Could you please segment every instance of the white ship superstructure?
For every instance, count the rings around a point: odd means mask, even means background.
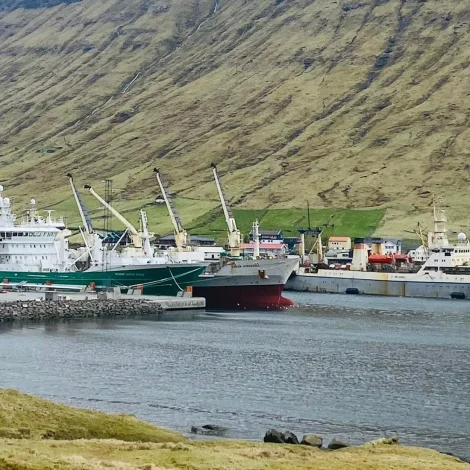
[[[102,290],[112,288],[137,291],[150,295],[174,295],[193,285],[205,268],[204,264],[164,263],[154,257],[147,257],[136,248],[136,256],[131,252],[125,252],[131,256],[127,258],[112,250],[110,252],[95,250],[86,243],[93,238],[85,237],[86,248],[77,251],[69,250],[67,238],[72,233],[65,228],[64,220],[52,218],[53,211],[47,211],[45,217],[38,214],[33,199],[26,216],[19,219],[12,213],[10,199],[2,196],[3,188],[0,186],[0,284],[5,288],[42,288],[46,286],[53,289],[73,290],[82,289]],[[86,259],[91,253],[97,256],[92,263],[80,263],[81,259]],[[144,227],[141,238],[146,241],[150,236]],[[141,250],[147,249],[149,245],[144,244]]]
[[[63,218],[55,219],[51,216],[53,211],[47,211],[47,217],[42,217],[36,213],[35,201],[31,199],[31,205],[27,215],[18,220],[11,210],[11,203],[9,197],[3,197],[3,186],[0,186],[0,271],[23,271],[44,272],[63,271],[70,265],[70,253],[68,249],[68,243],[64,236],[68,234],[64,232],[65,224]]]

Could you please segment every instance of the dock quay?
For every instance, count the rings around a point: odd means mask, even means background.
[[[205,299],[183,295],[174,297],[166,296],[120,295],[101,293],[59,293],[54,291],[44,292],[22,292],[4,291],[0,296],[0,322],[22,320],[42,320],[68,318],[83,318],[127,316],[159,315],[168,311],[194,309],[205,309]]]

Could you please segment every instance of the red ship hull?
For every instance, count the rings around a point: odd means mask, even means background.
[[[197,297],[204,297],[206,300],[206,308],[211,309],[250,310],[280,310],[288,308],[294,305],[294,302],[282,296],[283,285],[268,285],[264,286],[256,285],[251,286],[247,285],[243,286],[193,286],[193,295]]]

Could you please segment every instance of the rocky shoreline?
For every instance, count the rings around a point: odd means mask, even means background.
[[[0,322],[6,322],[30,320],[35,321],[55,319],[75,319],[101,317],[128,316],[137,316],[161,314],[164,310],[159,302],[151,302],[139,299],[116,299],[94,300],[69,300],[47,301],[30,300],[22,301],[0,302]]]
[[[332,439],[327,446],[323,446],[324,441],[322,436],[315,434],[305,434],[301,440],[293,433],[289,431],[282,432],[275,429],[269,429],[266,433],[263,440],[266,443],[283,444],[300,445],[304,445],[317,448],[324,451],[333,451],[343,449],[350,447],[356,447],[335,438]],[[399,445],[400,443],[399,437],[395,435],[390,437],[384,437],[363,443],[360,447],[367,448],[385,445]],[[451,456],[456,458],[463,463],[470,463],[470,460],[456,455],[449,452],[439,452],[440,454]]]
[[[349,448],[370,448],[380,446],[400,446],[400,441],[399,436],[395,435],[387,437],[382,437],[357,445],[349,444],[334,438],[326,445],[323,436],[316,434],[304,434],[301,440],[291,431],[282,431],[272,428],[267,430],[263,439],[264,443],[278,444],[297,445],[312,447],[322,451],[334,451]],[[229,429],[222,426],[210,424],[206,424],[201,426],[191,426],[190,433],[202,436],[209,436],[222,438],[226,438]],[[441,454],[451,456],[457,459],[463,463],[470,464],[470,459],[465,458],[449,452],[436,451]]]
[[[337,439],[332,439],[328,446],[323,447],[324,441],[322,436],[315,434],[304,434],[300,441],[298,438],[293,432],[289,431],[282,432],[275,429],[269,429],[266,433],[263,440],[266,443],[286,444],[301,445],[305,445],[325,450],[337,450],[350,447],[350,445]],[[381,438],[362,445],[374,443],[378,443],[386,445],[392,445],[399,444],[399,440],[398,435],[386,438]]]

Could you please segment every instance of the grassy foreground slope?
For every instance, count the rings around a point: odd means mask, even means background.
[[[102,413],[72,408],[67,406],[55,404],[39,398],[28,396],[13,390],[0,390],[0,437],[21,437],[63,439],[118,439],[128,441],[167,442],[178,442],[184,440],[180,434],[160,428],[141,422],[131,415],[107,415]]]
[[[84,0],[77,3],[36,10],[17,9],[0,13],[0,177],[18,200],[33,196],[47,204],[63,202],[69,195],[63,175],[68,171],[93,184],[111,176],[122,195],[122,207],[137,208],[156,191],[151,168],[159,165],[172,191],[199,204],[187,210],[195,219],[213,208],[217,201],[208,163],[218,162],[229,196],[236,207],[248,209],[304,207],[308,198],[312,207],[387,208],[383,230],[393,234],[412,227],[417,219],[427,218],[431,193],[445,194],[455,226],[467,226],[468,148],[469,129],[470,3],[465,0],[337,0],[157,0]]]
[[[130,417],[114,416],[101,413],[84,411],[58,405],[10,390],[1,390],[0,395],[0,422],[3,434],[22,433],[22,438],[16,439],[0,437],[0,468],[11,470],[42,470],[49,468],[59,470],[89,470],[110,469],[133,470],[181,469],[204,470],[259,470],[263,469],[284,470],[384,470],[394,468],[402,470],[463,470],[470,467],[456,458],[440,454],[430,449],[410,448],[394,445],[372,445],[329,452],[303,446],[294,446],[235,441],[218,441],[205,442],[184,440],[180,435],[154,427]],[[76,434],[59,436],[48,435],[41,439],[44,430],[52,427],[65,429],[73,427]],[[134,442],[140,434],[142,442]]]

